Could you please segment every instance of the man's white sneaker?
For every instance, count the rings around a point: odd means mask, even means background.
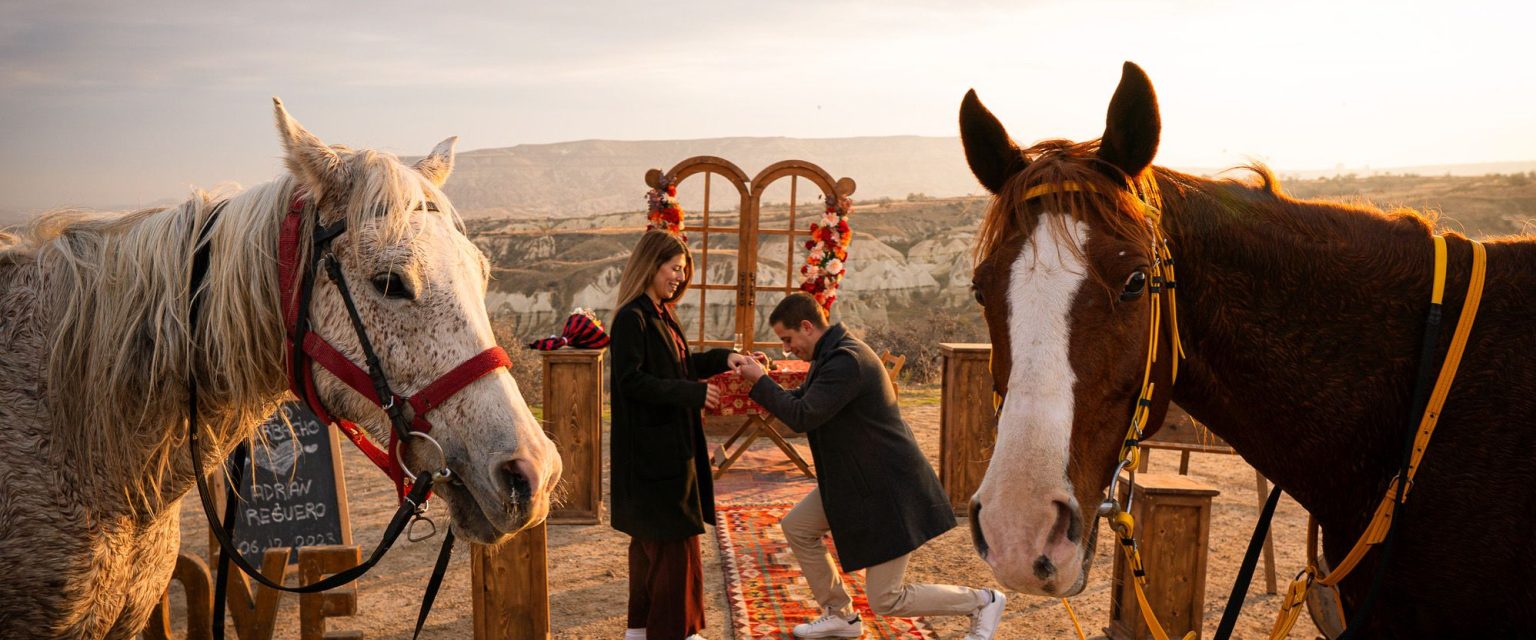
[[[991,589],[986,590],[991,593],[992,601],[977,608],[971,615],[972,623],[964,640],[990,640],[995,633],[1005,607],[1006,597],[1002,592]]]
[[[647,630],[644,628],[635,628],[633,629],[626,629],[624,636],[624,640],[647,640]]]
[[[825,610],[823,616],[811,622],[798,625],[793,629],[793,634],[798,638],[814,639],[821,638],[860,638],[863,634],[862,619],[856,614],[850,619],[845,618],[835,611]]]

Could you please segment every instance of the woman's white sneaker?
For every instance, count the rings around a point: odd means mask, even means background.
[[[823,638],[857,638],[863,635],[862,619],[856,614],[850,619],[844,617],[835,611],[825,610],[823,616],[811,622],[798,625],[793,629],[793,634],[798,638],[814,639]]]
[[[626,629],[624,636],[624,640],[647,640],[647,630],[644,628],[635,628],[633,629]]]
[[[971,614],[972,623],[969,630],[964,640],[990,640],[996,631],[1005,607],[1006,597],[1002,592],[992,589],[987,589],[991,596],[992,601],[979,607]]]

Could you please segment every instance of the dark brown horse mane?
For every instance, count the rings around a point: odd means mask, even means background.
[[[1391,227],[1398,231],[1414,228],[1427,237],[1434,229],[1437,215],[1405,208],[1383,209],[1366,202],[1351,203],[1295,199],[1286,194],[1274,172],[1262,163],[1248,163],[1228,170],[1246,172],[1244,176],[1212,179],[1193,175],[1155,166],[1132,179],[1097,157],[1100,139],[1080,142],[1051,138],[1022,151],[1028,164],[994,197],[979,226],[974,256],[978,265],[1016,237],[1034,230],[1043,211],[1058,212],[1138,243],[1150,242],[1150,232],[1138,192],[1149,205],[1173,212],[1162,222],[1177,225],[1221,224],[1223,220],[1273,225],[1296,232],[1298,240],[1351,243]],[[1086,185],[1090,191],[1060,191],[1025,199],[1025,193],[1038,185],[1070,183]],[[1204,204],[1226,214],[1198,222],[1179,216],[1178,212]],[[1064,218],[1052,231],[1064,238],[1067,231]],[[1064,246],[1076,248],[1079,243],[1067,241]]]

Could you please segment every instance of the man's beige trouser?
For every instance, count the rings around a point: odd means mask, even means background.
[[[910,554],[866,568],[866,592],[871,609],[878,615],[904,616],[969,615],[989,599],[984,592],[971,588],[943,585],[903,584],[903,578]],[[850,618],[853,612],[851,599],[844,587],[838,570],[821,540],[829,528],[818,489],[814,489],[783,518],[781,526],[814,596],[824,609],[828,609]]]

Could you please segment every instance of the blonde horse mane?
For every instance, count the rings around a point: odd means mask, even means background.
[[[179,206],[120,214],[95,214],[67,211],[44,215],[18,236],[0,237],[0,264],[34,262],[41,271],[40,318],[49,318],[51,346],[44,387],[57,441],[77,464],[96,467],[97,472],[85,475],[121,485],[96,489],[126,498],[130,509],[146,514],[163,502],[162,487],[176,475],[190,478],[190,461],[186,456],[186,380],[197,375],[204,450],[214,452],[250,436],[256,424],[270,414],[286,394],[284,334],[276,251],[281,221],[299,184],[291,174],[230,196],[199,191]],[[323,223],[346,217],[351,248],[366,236],[388,244],[412,242],[420,225],[412,222],[413,214],[449,216],[462,231],[462,223],[436,185],[389,153],[335,146],[350,181],[336,192],[316,195],[323,202],[346,202]],[[218,206],[223,208],[208,230],[209,268],[199,292],[203,299],[197,346],[189,343],[189,279],[198,233]],[[306,214],[301,238],[307,239],[317,220]],[[301,241],[300,264],[308,264],[308,242]],[[428,200],[439,208],[438,213],[418,212]]]

